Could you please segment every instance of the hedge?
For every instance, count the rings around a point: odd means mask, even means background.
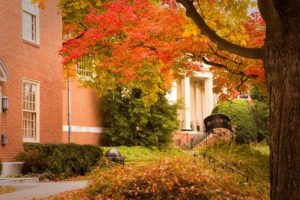
[[[17,160],[25,162],[24,163],[21,173],[26,174],[30,173],[35,174],[42,174],[44,178],[64,178],[68,177],[73,176],[83,175],[93,169],[93,167],[97,165],[102,157],[103,153],[101,148],[97,146],[89,145],[67,144],[33,144],[25,143],[24,146],[24,150],[17,158]]]

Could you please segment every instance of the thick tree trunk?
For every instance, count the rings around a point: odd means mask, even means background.
[[[267,38],[265,46],[265,64],[267,83],[270,96],[270,142],[271,155],[270,159],[271,191],[271,200],[300,200],[300,37],[299,30],[285,29],[283,34],[274,35],[274,34],[267,35]]]

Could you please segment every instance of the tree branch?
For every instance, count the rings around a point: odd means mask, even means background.
[[[203,56],[202,60],[205,64],[214,66],[220,68],[224,69],[232,74],[244,77],[253,78],[258,78],[256,77],[258,76],[254,75],[249,76],[244,73],[245,72],[239,71],[235,71],[230,69],[225,65],[218,63],[213,62],[208,60],[204,57]]]
[[[135,47],[139,47],[146,48],[150,50],[156,52],[154,53],[158,53],[158,51],[157,47],[150,46],[146,45],[142,42],[136,45],[133,46]]]
[[[282,24],[280,17],[277,12],[275,8],[272,0],[258,0],[258,7],[262,17],[265,21],[266,23],[266,27],[269,31],[268,32],[276,33],[280,32]]]
[[[234,44],[224,39],[217,35],[215,31],[214,31],[207,25],[203,19],[199,14],[196,9],[193,3],[193,0],[177,0],[178,3],[180,3],[185,7],[186,11],[186,15],[191,18],[201,31],[213,42],[218,46],[218,48],[225,50],[231,53],[233,53],[239,55],[243,57],[254,59],[262,59],[263,57],[263,52],[262,48],[248,48],[240,46],[236,44]]]
[[[243,79],[242,77],[241,80],[240,84],[236,86],[236,91],[237,89],[240,93],[241,91],[240,90],[241,86],[251,77],[246,77]]]
[[[220,55],[216,50],[215,51],[211,45],[208,45],[212,52],[214,53],[212,54],[224,60],[228,60],[228,61],[232,62],[237,65],[243,65],[243,63],[239,62],[238,62],[235,60],[230,59],[227,57]]]

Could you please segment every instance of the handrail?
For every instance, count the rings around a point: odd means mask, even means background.
[[[211,156],[206,153],[203,153],[202,155],[205,160],[207,158],[209,163],[214,163],[214,170],[216,170],[216,164],[222,169],[226,170],[226,169],[233,173],[234,173],[241,175],[244,179],[245,177],[245,182],[248,183],[250,182],[250,178],[249,175],[242,171],[237,169],[234,167],[227,164],[225,164],[215,158]],[[196,162],[196,157],[199,155],[195,154],[194,155],[194,162]]]

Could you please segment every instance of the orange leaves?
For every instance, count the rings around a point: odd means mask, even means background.
[[[265,82],[264,69],[262,66],[248,66],[247,68],[246,66],[245,73],[246,75],[251,76],[257,76],[257,81],[261,82]]]

